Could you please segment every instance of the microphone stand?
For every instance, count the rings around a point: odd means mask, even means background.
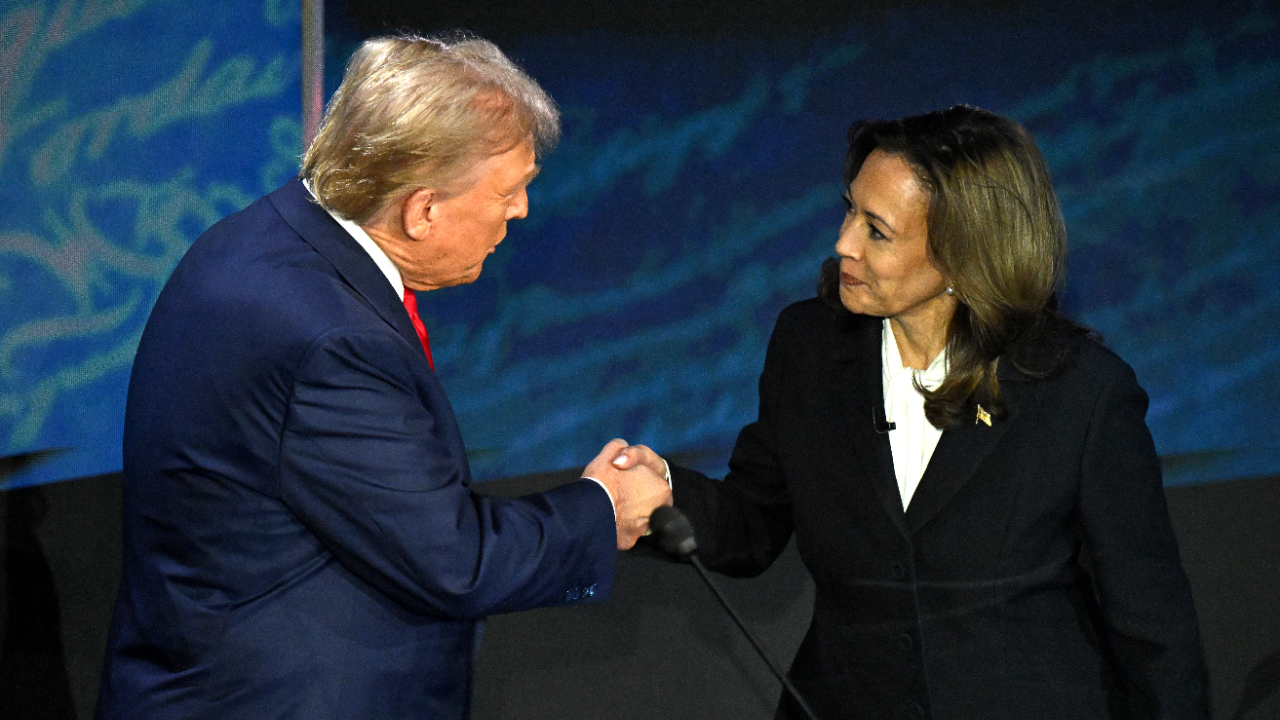
[[[810,720],[817,720],[815,713],[785,675],[775,665],[756,640],[720,590],[712,581],[707,570],[695,554],[690,554],[687,558],[733,620],[759,656],[762,658],[775,677],[779,680],[790,695],[801,708]]]
[[[675,507],[665,506],[655,509],[649,519],[649,527],[662,550],[678,560],[688,561],[696,570],[769,669],[804,712],[809,720],[817,720],[815,713],[788,679],[772,662],[725,597],[711,579],[708,572],[696,555],[697,543],[693,526],[685,515]]]

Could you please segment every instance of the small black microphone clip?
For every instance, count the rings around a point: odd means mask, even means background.
[[[889,431],[896,429],[896,423],[882,420],[883,411],[873,406],[871,410],[872,414],[873,426],[876,432],[881,434],[885,434]]]

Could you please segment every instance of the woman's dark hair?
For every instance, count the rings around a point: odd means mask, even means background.
[[[929,255],[959,300],[948,330],[949,373],[936,391],[923,390],[927,418],[937,427],[946,428],[973,417],[977,403],[997,416],[1004,411],[995,370],[1002,356],[1023,374],[1042,378],[1056,373],[1067,360],[1072,337],[1088,331],[1058,315],[1055,293],[1062,280],[1067,245],[1064,223],[1044,159],[1029,133],[1015,121],[965,105],[899,120],[856,122],[849,130],[843,176],[848,188],[874,149],[902,158],[914,171],[929,200],[927,218]],[[819,296],[837,311],[845,312],[839,300],[838,260],[831,258],[824,265],[819,284]]]

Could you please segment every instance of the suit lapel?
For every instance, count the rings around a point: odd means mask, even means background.
[[[883,396],[881,344],[881,324],[878,318],[859,319],[847,340],[834,354],[835,392],[848,395],[838,401],[844,416],[842,422],[846,433],[852,440],[853,462],[860,466],[892,522],[905,534],[907,526],[893,465],[891,447],[887,433],[876,431],[877,419],[883,419]]]
[[[1005,404],[1006,414],[1000,418],[993,418],[991,426],[975,421],[964,421],[956,427],[945,430],[942,435],[906,512],[906,522],[912,533],[924,526],[967,484],[981,464],[996,447],[1009,429],[1015,426],[1024,412],[1036,385],[1014,371],[1007,371],[1003,362],[999,372],[1001,394]]]
[[[401,300],[394,289],[366,251],[312,198],[310,193],[299,179],[294,179],[268,196],[273,205],[293,230],[330,262],[348,285],[352,287],[384,321],[390,325],[415,348],[420,342]]]

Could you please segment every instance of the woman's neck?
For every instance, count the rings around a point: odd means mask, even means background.
[[[948,326],[955,309],[953,303],[947,303],[933,312],[916,313],[891,317],[890,325],[904,367],[925,370],[943,350],[947,342]]]

